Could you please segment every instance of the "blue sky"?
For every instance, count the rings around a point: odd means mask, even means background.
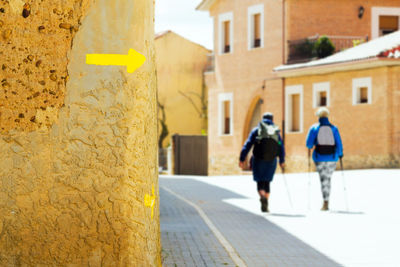
[[[156,8],[155,29],[156,33],[168,30],[171,30],[181,35],[190,40],[200,44],[210,49],[213,49],[213,29],[212,20],[209,16],[208,12],[194,10],[201,1],[202,0],[156,0]]]

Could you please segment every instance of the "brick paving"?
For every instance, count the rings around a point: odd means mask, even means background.
[[[227,253],[194,208],[163,189],[163,187],[169,189],[197,205],[202,209],[212,222],[234,248],[244,262],[249,266],[322,266],[327,267],[340,265],[263,217],[248,212],[223,202],[222,199],[240,198],[244,197],[230,191],[191,179],[182,179],[160,178],[160,201],[161,225],[164,266],[236,266]]]
[[[167,267],[182,266],[235,266],[232,260],[200,216],[194,208],[160,188],[161,210],[160,208],[161,221],[163,266]]]

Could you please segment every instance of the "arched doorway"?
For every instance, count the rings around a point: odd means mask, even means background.
[[[243,144],[247,139],[250,132],[253,128],[257,126],[261,119],[262,115],[262,107],[263,101],[260,96],[256,96],[252,101],[249,107],[248,112],[246,116],[245,122],[243,130]]]
[[[262,96],[256,96],[252,101],[249,107],[248,112],[246,116],[245,122],[243,130],[243,140],[242,144],[244,144],[248,137],[252,129],[256,127],[260,121],[262,117],[262,107],[263,101],[261,97]],[[249,156],[252,152],[250,151]]]

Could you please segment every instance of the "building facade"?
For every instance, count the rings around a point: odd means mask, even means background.
[[[200,45],[190,41],[179,35],[171,31],[167,31],[156,35],[155,41],[157,56],[156,60],[157,64],[158,94],[159,116],[160,125],[159,135],[163,140],[159,147],[165,147],[169,145],[171,141],[171,136],[175,134],[186,135],[199,135],[207,133],[207,89],[205,85],[203,73],[205,72],[208,65],[208,55],[212,52]]]
[[[339,53],[327,58],[307,63],[281,66],[275,69],[279,76],[285,78],[285,98],[286,128],[288,132],[287,145],[287,153],[291,156],[289,164],[293,169],[298,170],[304,169],[304,160],[303,143],[307,135],[309,126],[317,122],[314,109],[324,106],[331,111],[330,121],[339,128],[344,146],[344,161],[347,168],[373,168],[379,167],[396,168],[400,167],[400,44],[400,31],[393,33]],[[298,160],[294,160],[297,156]]]
[[[294,140],[303,144],[305,138],[285,128],[287,118],[285,112],[285,79],[276,75],[273,69],[292,60],[294,51],[292,46],[321,35],[328,35],[339,51],[352,46],[354,41],[363,42],[399,29],[400,6],[398,1],[386,1],[378,0],[365,2],[361,1],[313,1],[309,0],[301,1],[288,0],[284,1],[258,0],[232,1],[224,0],[203,0],[197,9],[209,12],[214,21],[214,42],[215,66],[213,70],[205,73],[206,80],[209,91],[209,174],[229,174],[242,172],[238,166],[238,158],[240,150],[250,131],[260,119],[263,112],[270,111],[275,114],[275,122],[281,126],[287,146]],[[306,148],[297,146],[293,150],[287,150],[288,170],[305,170],[307,154]]]

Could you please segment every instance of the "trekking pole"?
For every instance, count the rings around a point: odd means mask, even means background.
[[[292,211],[293,209],[293,205],[291,197],[290,192],[286,178],[285,173],[285,169],[283,166],[282,171],[282,173],[285,185],[287,191],[288,197],[290,204]]]
[[[345,179],[344,170],[342,158],[340,158],[340,162],[341,168],[342,177],[344,192],[345,202],[346,206],[346,210],[348,213],[349,209],[347,194],[347,190],[345,182]]]
[[[310,212],[311,208],[311,178],[311,164],[310,159],[311,155],[311,151],[312,150],[308,149],[308,209]]]

